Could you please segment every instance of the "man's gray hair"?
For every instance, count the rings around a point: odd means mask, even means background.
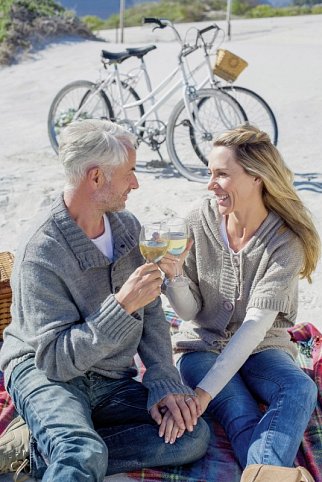
[[[134,135],[121,126],[106,120],[89,119],[71,123],[62,131],[59,142],[59,158],[64,168],[67,184],[64,189],[72,189],[76,187],[85,176],[89,169],[93,167],[99,167],[109,176],[114,168],[124,163],[128,158],[128,150],[136,149],[136,139]]]

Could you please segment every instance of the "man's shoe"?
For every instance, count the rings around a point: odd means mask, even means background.
[[[0,438],[0,474],[17,471],[21,472],[22,464],[24,469],[29,463],[29,445],[30,435],[28,427],[22,417],[19,416],[13,420],[2,434]]]

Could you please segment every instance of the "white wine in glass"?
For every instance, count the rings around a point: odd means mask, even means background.
[[[146,262],[151,262],[156,263],[162,259],[162,258],[167,252],[169,244],[169,233],[167,229],[160,223],[152,223],[150,224],[145,224],[141,226],[139,241],[139,245],[142,256],[145,258]]]
[[[188,227],[184,219],[180,218],[174,218],[164,223],[166,228],[169,232],[169,236],[170,240],[168,248],[168,252],[173,255],[178,257],[185,251],[187,244],[189,235],[188,234]],[[187,279],[182,275],[176,272],[175,276],[169,283],[169,285],[187,284]]]

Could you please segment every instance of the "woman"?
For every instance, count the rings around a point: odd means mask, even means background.
[[[320,239],[308,213],[293,187],[292,175],[266,133],[247,124],[221,135],[215,142],[209,160],[210,178],[208,189],[213,195],[187,216],[192,242],[180,262],[189,281],[189,286],[175,285],[167,287],[166,293],[174,309],[184,321],[174,339],[174,350],[183,382],[194,388],[203,409],[224,427],[241,467],[251,464],[263,464],[292,467],[305,429],[316,402],[317,391],[314,382],[295,364],[296,348],[287,331],[296,321],[299,277],[310,279],[317,264],[320,248]],[[168,254],[159,265],[170,280],[174,275],[175,258]],[[265,413],[259,408],[258,401],[264,402],[267,407]]]

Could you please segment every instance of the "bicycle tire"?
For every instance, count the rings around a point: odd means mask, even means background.
[[[278,139],[278,125],[274,114],[268,103],[259,95],[255,92],[247,88],[231,85],[233,86],[220,86],[219,89],[229,93],[233,97],[234,97],[243,108],[250,123],[255,125],[269,135],[274,145],[277,145]]]
[[[97,84],[84,80],[72,82],[63,87],[56,95],[49,109],[47,125],[50,142],[56,153],[58,152],[59,136],[61,130],[74,120],[76,114],[80,107],[85,104],[86,100],[93,90],[97,88]],[[113,119],[114,113],[109,99],[103,91],[99,91],[88,103],[84,112],[79,115],[78,119]]]
[[[204,132],[195,129],[191,124],[185,105],[183,98],[174,107],[168,121],[166,138],[169,157],[178,172],[189,180],[200,182],[209,182],[209,177],[207,163],[204,162],[212,148],[213,142],[219,134],[244,122],[245,116],[242,110],[238,107],[238,103],[231,96],[216,89],[200,89],[196,93],[195,99],[190,102],[196,102],[198,113],[204,116],[198,118],[204,128]],[[218,111],[218,104],[225,114],[225,117]],[[198,152],[203,154],[200,159]],[[204,107],[208,107],[206,112]]]

